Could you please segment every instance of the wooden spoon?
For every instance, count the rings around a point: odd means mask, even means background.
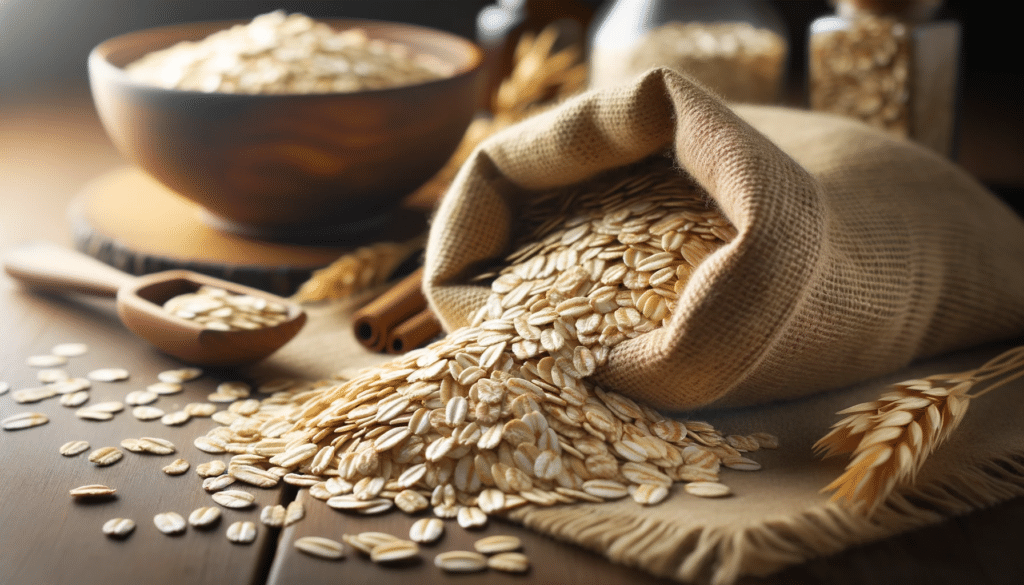
[[[50,244],[38,243],[16,249],[7,255],[4,266],[7,273],[29,287],[63,293],[74,292],[116,298],[116,307],[121,320],[130,330],[162,351],[191,364],[213,366],[234,366],[258,361],[268,356],[294,337],[306,322],[306,314],[296,303],[263,291],[185,270],[166,271],[138,277],[127,274],[86,255]],[[287,309],[287,319],[278,325],[256,329],[224,331],[204,328],[201,324],[174,316],[162,307],[164,302],[175,296],[196,291],[202,285],[220,287],[231,293],[249,295],[285,305]]]

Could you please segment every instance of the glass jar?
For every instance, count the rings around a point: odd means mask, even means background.
[[[810,29],[808,55],[809,104],[812,109],[853,117],[902,137],[913,139],[947,156],[953,155],[959,73],[960,27],[957,22],[930,20],[941,4],[941,0],[835,0],[837,14],[814,20]]]
[[[780,98],[784,81],[788,47],[786,27],[770,2],[753,0],[710,1],[706,0],[617,0],[601,5],[592,26],[589,48],[590,87],[604,87],[626,82],[653,67],[667,66],[690,76],[729,102],[776,103]]]

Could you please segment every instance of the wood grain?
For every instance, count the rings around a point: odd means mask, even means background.
[[[124,271],[138,275],[170,269],[187,269],[286,296],[290,295],[316,271],[358,247],[381,241],[404,241],[422,234],[426,227],[426,208],[411,198],[400,207],[361,228],[305,234],[304,238],[316,240],[315,244],[257,240],[210,227],[211,218],[197,205],[179,196],[137,167],[119,167],[98,177],[84,185],[69,206],[67,213],[76,248]]]
[[[63,583],[73,574],[78,583],[162,583],[171,575],[199,583],[261,583],[263,561],[272,542],[270,531],[262,530],[254,544],[242,547],[226,541],[224,528],[236,519],[258,520],[259,506],[245,511],[225,510],[221,523],[209,531],[188,530],[183,536],[169,537],[157,531],[152,520],[155,514],[172,510],[186,517],[196,507],[214,505],[194,471],[175,477],[164,474],[160,468],[180,456],[194,466],[216,457],[196,450],[191,440],[216,424],[208,419],[195,419],[180,427],[167,427],[158,421],[140,422],[127,409],[108,422],[84,421],[74,416],[74,409],[61,406],[55,397],[36,404],[18,404],[6,395],[0,398],[0,418],[28,410],[46,413],[51,422],[40,427],[5,433],[0,438],[0,467],[3,471],[0,544],[10,562],[0,563],[0,583]],[[47,353],[54,344],[69,341],[86,342],[92,350],[84,356],[71,359],[65,369],[74,377],[100,367],[126,367],[133,375],[126,381],[107,383],[94,382],[89,403],[123,399],[126,394],[156,381],[158,371],[180,367],[180,363],[157,352],[122,328],[109,302],[85,302],[25,293],[4,290],[0,308],[5,313],[0,378],[15,388],[36,386],[35,369],[23,365],[27,355]],[[100,468],[88,462],[86,453],[70,458],[59,455],[58,448],[68,440],[88,440],[92,448],[118,446],[123,438],[162,437],[177,445],[176,455],[154,456],[126,452],[120,463]],[[211,375],[189,383],[183,393],[162,397],[154,405],[169,412],[194,401],[203,401],[223,377]],[[67,490],[94,482],[117,488],[116,498],[94,502],[74,502]],[[123,542],[106,538],[100,530],[103,523],[113,517],[131,517],[138,526]],[[282,490],[241,489],[254,492],[260,506],[280,502]]]
[[[397,510],[373,517],[335,510],[303,491],[298,496],[306,508],[306,519],[285,530],[275,556],[268,581],[268,585],[284,585],[321,580],[326,573],[343,576],[347,584],[408,583],[457,583],[488,585],[523,583],[539,584],[606,583],[656,584],[666,585],[672,581],[656,579],[636,569],[610,563],[598,555],[573,545],[541,536],[520,526],[492,518],[485,528],[477,530],[462,529],[453,519],[445,521],[445,534],[437,543],[421,546],[420,559],[397,566],[380,566],[347,545],[345,560],[327,561],[296,552],[293,541],[304,536],[323,536],[341,542],[342,535],[371,531],[385,532],[408,540],[410,526],[419,518],[433,517],[428,510],[412,517]],[[532,565],[530,571],[523,575],[506,574],[491,570],[473,574],[453,575],[444,573],[433,564],[435,555],[450,550],[473,550],[473,543],[480,538],[497,534],[518,536],[523,542],[522,552],[530,558]]]

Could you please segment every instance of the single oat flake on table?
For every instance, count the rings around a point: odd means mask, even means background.
[[[454,518],[458,506],[473,505],[653,574],[687,582],[732,583],[744,575],[760,575],[1024,494],[1024,437],[1014,423],[1024,412],[1012,389],[978,400],[951,438],[927,460],[914,485],[896,490],[871,516],[831,501],[821,490],[842,473],[843,463],[817,460],[812,449],[844,408],[874,400],[896,381],[976,368],[997,350],[985,345],[1024,334],[1024,260],[1012,252],[1024,246],[1024,224],[966,173],[931,152],[846,119],[777,108],[726,106],[681,75],[657,69],[624,86],[584,94],[488,138],[462,168],[433,219],[424,268],[426,293],[449,333],[444,344],[373,367],[332,389],[276,397],[252,417],[264,419],[290,399],[301,401],[305,438],[318,446],[280,458],[309,464],[336,438],[334,461],[353,484],[389,465],[396,482],[459,481],[454,503],[396,496],[396,503]],[[677,249],[681,225],[655,235],[651,222],[605,234],[572,223],[579,199],[567,199],[557,236],[525,246],[516,230],[537,204],[573,192],[585,202],[601,180],[661,189],[704,200],[721,219],[719,243],[702,251],[682,274],[669,275],[660,252]],[[310,328],[267,364],[300,365],[310,377],[325,377],[342,365],[329,340],[340,334],[317,324],[313,308]],[[692,434],[718,462],[718,469],[657,468],[650,460],[667,462],[656,439],[670,445]],[[524,487],[562,477],[548,450],[561,449],[562,464],[586,484],[547,492]],[[511,363],[534,385],[480,382]],[[607,276],[627,293],[573,300]],[[589,467],[571,463],[577,454],[603,461],[612,477],[586,479]],[[604,259],[567,252],[583,237],[600,243]],[[552,257],[504,274],[509,254],[522,249],[522,266],[557,249]],[[362,449],[342,437],[347,428],[373,434]],[[526,305],[537,286],[564,297]],[[480,446],[467,476],[458,462]],[[485,406],[507,400],[510,418]],[[493,463],[486,446],[509,444]],[[385,458],[371,448],[377,440],[390,449]],[[629,213],[645,213],[647,204],[634,201]],[[689,452],[694,462],[712,460],[696,449]],[[665,289],[666,278],[684,281]]]

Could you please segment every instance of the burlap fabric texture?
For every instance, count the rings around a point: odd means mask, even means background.
[[[954,164],[924,148],[841,118],[781,108],[728,106],[682,76],[664,69],[651,71],[630,85],[585,94],[489,138],[461,169],[433,219],[426,254],[425,290],[447,330],[463,326],[487,295],[487,288],[466,284],[476,269],[507,254],[517,212],[540,190],[580,183],[599,173],[671,149],[680,168],[701,184],[740,236],[696,269],[668,326],[617,346],[597,382],[662,408],[682,410],[704,405],[735,406],[792,398],[874,377],[907,365],[910,361],[1024,333],[1024,225],[1005,205]]]

